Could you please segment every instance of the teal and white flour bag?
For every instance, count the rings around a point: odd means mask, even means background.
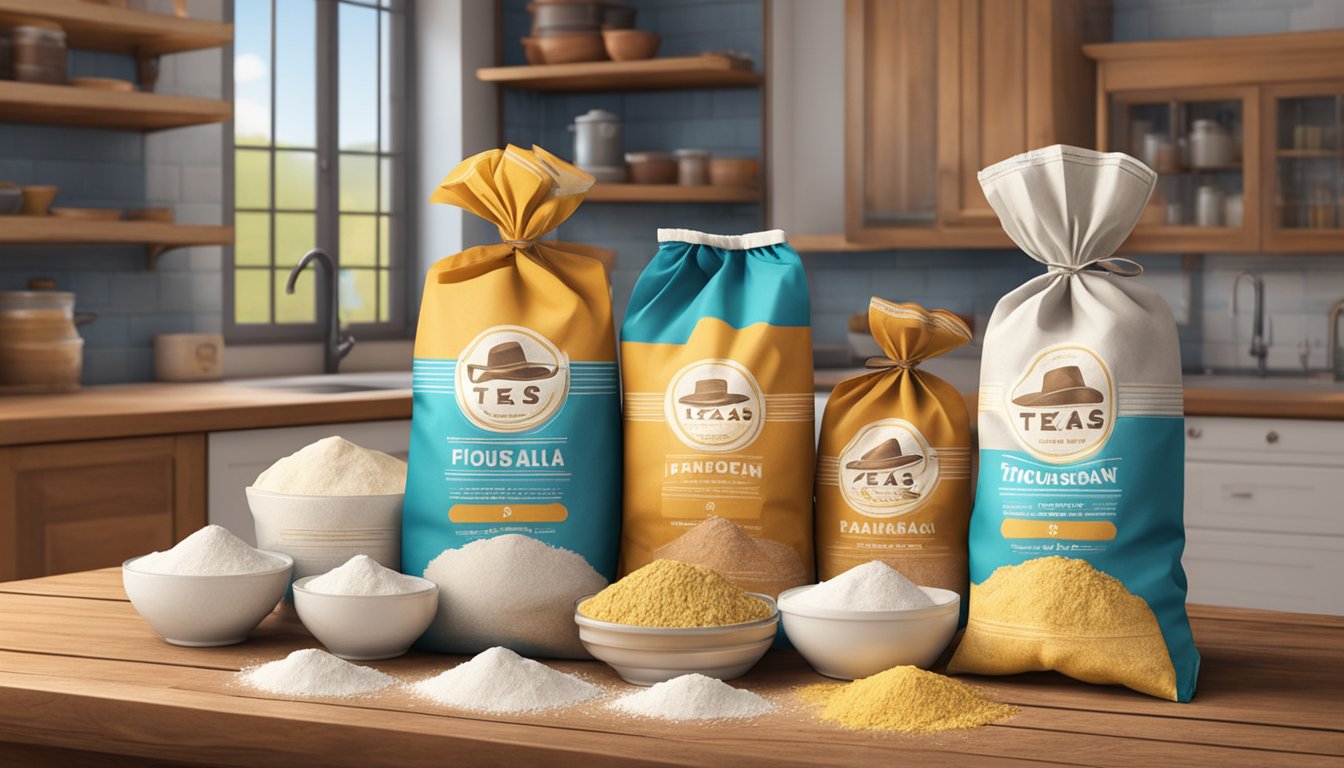
[[[970,588],[967,630],[948,668],[953,672],[1002,675],[1051,669],[1089,683],[1122,685],[1165,700],[1188,701],[1194,694],[1199,663],[1186,612],[1186,578],[1182,568],[1184,439],[1183,396],[1177,329],[1171,310],[1154,291],[1137,283],[1138,264],[1112,256],[1134,227],[1153,190],[1157,174],[1129,156],[1055,145],[1017,156],[980,171],[981,186],[1013,242],[1048,270],[999,300],[985,334],[979,397],[979,481],[969,534]]]
[[[434,581],[440,589],[438,614],[418,645],[429,650],[468,654],[503,645],[525,656],[585,657],[573,616],[575,599],[600,590],[615,576],[620,537],[621,433],[615,339],[609,285],[603,266],[585,245],[541,239],[576,210],[593,178],[539,148],[511,148],[484,152],[463,162],[438,187],[430,201],[458,206],[498,224],[502,242],[475,247],[435,263],[426,277],[413,361],[413,412],[403,524],[402,571]]]

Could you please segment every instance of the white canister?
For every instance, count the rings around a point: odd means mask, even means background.
[[[1207,119],[1194,120],[1189,142],[1190,165],[1194,168],[1230,168],[1236,164],[1234,141],[1230,133],[1215,120]]]
[[[1196,225],[1203,227],[1217,227],[1223,225],[1224,201],[1224,193],[1219,187],[1210,183],[1199,187],[1196,196]]]
[[[703,186],[709,184],[709,165],[710,155],[709,151],[701,149],[679,149],[674,152],[677,162],[677,184],[685,186]]]
[[[575,165],[594,176],[598,181],[611,182],[625,182],[625,166],[622,122],[619,115],[599,109],[594,109],[577,117],[571,128],[575,134]]]
[[[1244,208],[1243,195],[1239,193],[1226,196],[1224,203],[1224,213],[1223,222],[1225,226],[1236,228],[1240,228],[1243,224],[1244,214]]]
[[[167,382],[215,381],[223,378],[224,339],[220,334],[176,333],[172,334],[158,334],[154,336],[154,360],[156,380]]]

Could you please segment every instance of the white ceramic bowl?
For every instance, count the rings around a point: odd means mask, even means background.
[[[956,631],[960,607],[960,597],[956,592],[930,587],[920,587],[936,604],[931,607],[899,611],[844,611],[797,605],[794,599],[817,585],[808,585],[787,590],[780,594],[778,604],[786,636],[814,669],[824,676],[848,680],[866,677],[896,666],[911,665],[926,668],[932,665],[945,649]]]
[[[282,564],[267,571],[238,575],[175,575],[150,573],[136,570],[134,566],[139,557],[125,561],[122,568],[123,586],[134,608],[164,640],[175,645],[195,647],[223,646],[241,643],[277,605],[285,593],[294,563],[289,556],[279,552],[265,551]]]
[[[389,595],[332,595],[308,590],[306,586],[313,576],[296,580],[293,586],[295,607],[302,623],[331,653],[347,660],[375,660],[392,658],[403,655],[432,622],[438,607],[438,586],[432,581],[416,578],[423,583],[423,589],[412,593]]]
[[[763,594],[748,593],[766,603],[770,609],[769,617],[752,622],[715,627],[679,628],[660,628],[625,625],[595,620],[580,614],[578,606],[595,595],[584,596],[575,602],[575,620],[579,627],[580,642],[592,656],[608,664],[628,683],[647,687],[692,672],[727,681],[742,676],[756,664],[774,642],[780,614],[772,598]]]
[[[388,568],[399,569],[401,552],[401,519],[404,494],[361,496],[310,496],[281,494],[248,487],[246,493],[254,521],[258,548],[287,553],[295,560],[294,579],[321,574],[343,564],[356,554],[365,554]]]

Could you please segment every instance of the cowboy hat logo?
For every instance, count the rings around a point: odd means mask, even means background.
[[[497,432],[519,432],[535,428],[550,420],[562,407],[569,393],[569,367],[567,357],[544,336],[523,326],[495,326],[481,333],[459,355],[454,373],[454,388],[459,407],[471,422],[487,430]]]
[[[1076,365],[1065,365],[1046,371],[1043,377],[1042,391],[1020,395],[1013,400],[1013,404],[1025,407],[1043,407],[1096,404],[1103,402],[1105,398],[1102,392],[1086,385],[1080,368]]]
[[[913,512],[925,503],[940,480],[939,458],[913,423],[902,419],[883,419],[864,426],[837,457],[845,478],[840,487],[848,506],[868,517],[893,517]]]
[[[692,394],[678,398],[678,402],[685,405],[708,407],[714,407],[732,405],[746,402],[751,399],[748,395],[729,393],[727,379],[719,378],[707,378],[695,381],[695,388]]]
[[[495,345],[488,350],[486,363],[482,365],[467,365],[468,377],[472,383],[482,383],[494,380],[523,381],[533,381],[550,378],[556,375],[558,367],[554,365],[546,365],[528,361],[522,346],[518,341],[509,341]]]
[[[669,426],[675,435],[689,447],[699,450],[724,452],[737,450],[751,444],[760,433],[765,419],[765,399],[755,379],[745,367],[735,361],[724,359],[709,359],[695,362],[681,369],[669,382],[664,401],[664,412]]]
[[[1064,344],[1045,349],[1038,354],[1004,399],[1009,423],[1022,446],[1034,457],[1053,463],[1075,461],[1096,453],[1109,437],[1115,416],[1114,382],[1106,364],[1093,349],[1081,345]]]

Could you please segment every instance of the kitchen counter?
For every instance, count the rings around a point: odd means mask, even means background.
[[[327,423],[411,418],[411,392],[391,389],[321,394],[214,382],[185,384],[153,383],[89,387],[74,393],[0,397],[0,445],[9,445],[91,439],[309,425]]]
[[[90,387],[71,394],[0,396],[0,446],[90,439],[308,425],[339,422],[402,419],[411,417],[411,396],[407,389],[385,389],[334,394],[319,394],[265,387],[247,387],[219,382],[190,384],[152,383]],[[1270,381],[1261,386],[1244,388],[1207,385],[1212,377],[1195,377],[1200,383],[1186,388],[1186,414],[1192,416],[1238,416],[1344,420],[1344,386],[1293,388]],[[862,369],[819,369],[816,374],[817,391],[825,392]],[[975,413],[974,383],[955,381],[965,392],[970,413]]]
[[[1037,761],[1098,766],[1178,765],[1265,766],[1339,765],[1344,758],[1344,712],[1338,705],[1344,685],[1344,618],[1192,606],[1192,626],[1204,660],[1198,695],[1189,705],[1160,701],[1119,688],[1091,686],[1051,674],[972,679],[995,697],[1022,707],[1021,714],[997,726],[925,736],[849,732],[818,722],[799,704],[746,724],[681,724],[612,717],[596,707],[524,716],[473,715],[417,700],[398,690],[361,699],[289,701],[236,686],[235,671],[315,644],[289,608],[276,610],[245,645],[212,649],[182,649],[160,641],[125,599],[116,568],[19,582],[0,583],[0,764],[137,764],[141,760],[226,766],[517,765],[576,766],[685,765],[787,765],[870,766],[900,763],[967,766]],[[823,681],[795,653],[775,650],[737,684],[789,702],[793,686]],[[435,674],[461,658],[416,653],[372,665],[406,680]],[[605,666],[595,662],[561,662],[555,666],[628,691]]]

